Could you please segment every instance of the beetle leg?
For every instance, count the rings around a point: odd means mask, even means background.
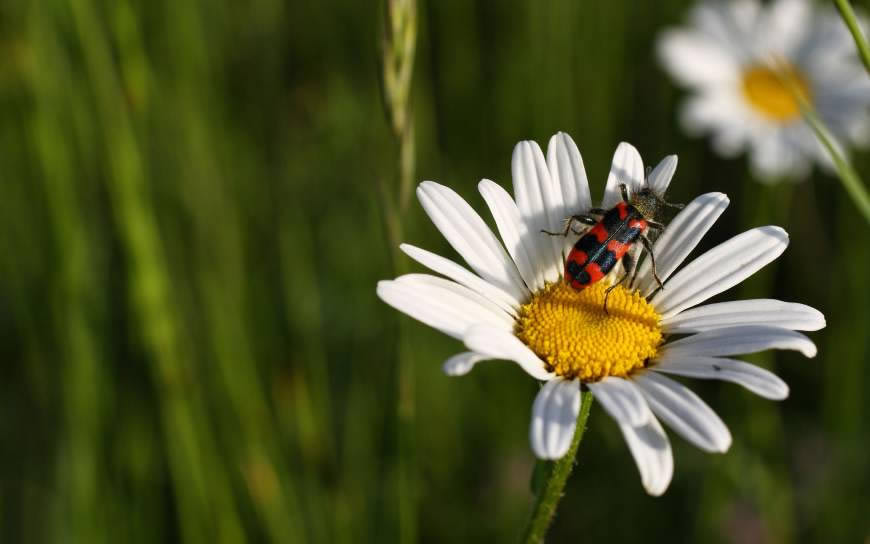
[[[610,286],[605,290],[604,302],[603,307],[605,313],[609,315],[607,308],[607,303],[610,292],[623,282],[630,274],[626,271],[623,275],[617,282]],[[625,257],[622,258],[625,259]]]
[[[598,223],[598,219],[595,218],[590,215],[586,214],[581,214],[577,215],[571,216],[571,220],[583,223],[583,224],[592,226]]]
[[[617,282],[606,289],[604,300],[604,312],[610,314],[607,310],[607,302],[610,292],[624,281],[630,276],[637,271],[636,262],[629,252],[622,257],[623,266],[625,270],[624,274]],[[633,282],[633,277],[631,281]]]
[[[652,244],[649,239],[645,236],[642,235],[639,237],[642,242],[645,249],[649,255],[651,262],[653,275],[656,280],[658,284],[660,289],[664,290],[663,282],[659,277],[657,273],[656,265]]]
[[[622,198],[624,202],[628,203],[629,202],[629,198],[628,189],[626,185],[627,184],[620,184],[619,187],[620,193]]]
[[[561,232],[557,232],[549,231],[545,229],[541,229],[541,233],[543,233],[552,236],[560,236],[567,237],[567,236],[571,229],[572,221],[573,223],[573,218],[569,218],[564,220],[565,226]]]
[[[637,275],[639,268],[637,265],[638,263],[630,253],[626,253],[623,257],[623,260],[627,273],[630,269],[631,273],[631,278],[629,284],[629,290],[634,288]]]
[[[587,214],[577,214],[565,219],[565,228],[560,232],[554,232],[543,229],[540,232],[553,236],[560,236],[567,237],[569,232],[573,232],[576,234],[583,234],[573,228],[574,222],[578,222],[589,226],[594,225],[599,221]]]
[[[665,227],[665,225],[651,220],[646,220],[647,225],[651,228],[654,229],[659,230],[663,230]]]

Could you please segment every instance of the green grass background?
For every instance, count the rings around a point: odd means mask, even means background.
[[[411,512],[410,535],[421,542],[516,542],[529,513],[532,455],[526,434],[536,385],[512,364],[487,363],[462,379],[444,377],[439,365],[461,348],[458,343],[401,316],[375,298],[375,283],[393,275],[378,192],[379,179],[394,185],[396,154],[378,89],[382,4],[375,2],[172,0],[36,0],[0,3],[0,494],[0,542],[142,543],[147,542],[399,542],[399,512]],[[521,138],[544,142],[558,129],[571,133],[584,156],[594,195],[600,195],[614,149],[621,139],[635,144],[649,165],[672,152],[681,158],[669,199],[680,202],[712,189],[730,194],[731,206],[698,250],[704,250],[753,225],[780,224],[793,240],[783,258],[723,297],[771,296],[811,304],[826,313],[828,328],[810,335],[820,348],[815,360],[781,352],[752,359],[778,371],[791,386],[791,397],[780,404],[762,400],[734,385],[699,382],[693,385],[730,426],[735,442],[726,455],[706,455],[671,433],[676,463],[674,482],[662,498],[647,497],[616,425],[596,406],[549,540],[553,542],[862,542],[870,538],[868,362],[870,231],[833,177],[817,171],[807,183],[764,186],[750,179],[745,160],[721,160],[703,140],[685,138],[675,121],[680,95],[651,56],[656,31],[682,21],[688,2],[423,1],[412,99],[418,150],[416,178],[447,183],[484,213],[475,185],[484,176],[509,186],[511,148]],[[405,353],[415,375],[415,459],[410,496],[399,483],[396,412],[398,353]],[[406,240],[448,256],[455,255],[415,202],[406,217]],[[856,155],[858,170],[870,180],[870,156]]]

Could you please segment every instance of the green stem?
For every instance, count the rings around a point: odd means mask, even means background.
[[[778,74],[782,83],[787,88],[799,105],[802,115],[832,159],[839,178],[850,197],[867,222],[870,223],[870,197],[859,175],[844,155],[838,150],[833,137],[798,83],[791,75],[787,65],[779,61]]]
[[[870,223],[870,197],[859,175],[844,155],[842,155],[833,143],[833,139],[827,128],[814,110],[805,103],[802,104],[803,114],[805,119],[829,154],[834,163],[838,176],[847,192],[858,209],[864,216],[868,223]]]
[[[864,37],[859,26],[856,16],[848,0],[833,0],[843,19],[850,31],[856,44],[860,57],[869,75],[870,73],[870,48],[867,41]]]
[[[387,0],[382,40],[382,87],[386,112],[398,149],[396,176],[398,181],[396,198],[392,197],[391,187],[381,179],[381,196],[383,201],[385,224],[396,273],[403,269],[401,253],[398,247],[402,238],[403,220],[411,201],[415,162],[415,141],[412,106],[410,97],[417,38],[417,0]],[[407,343],[407,336],[400,328],[399,335],[397,378],[397,443],[398,447],[397,486],[399,543],[417,542],[416,459],[414,369],[410,360],[411,350]]]
[[[524,544],[533,544],[542,543],[554,516],[557,506],[563,495],[563,489],[573,469],[578,448],[583,436],[593,400],[592,394],[587,392],[583,396],[574,436],[568,452],[560,459],[554,462],[538,462],[545,463],[546,479],[536,496],[531,517],[524,534],[523,540]]]

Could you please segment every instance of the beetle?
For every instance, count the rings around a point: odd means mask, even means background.
[[[626,273],[605,291],[604,310],[607,311],[607,300],[609,293],[635,271],[636,262],[630,253],[633,242],[640,240],[651,261],[653,275],[662,290],[663,284],[657,273],[652,243],[646,235],[647,231],[661,231],[665,226],[654,220],[662,206],[681,209],[683,205],[669,203],[649,188],[643,188],[629,198],[627,186],[622,183],[619,187],[622,200],[609,210],[594,208],[586,214],[574,215],[568,218],[563,232],[542,231],[548,234],[566,236],[571,232],[581,235],[567,256],[565,263],[565,279],[573,288],[580,290],[597,282],[608,273],[622,260]],[[584,231],[578,231],[573,228],[575,222],[590,226]]]

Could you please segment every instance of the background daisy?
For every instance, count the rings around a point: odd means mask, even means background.
[[[806,177],[813,161],[831,169],[830,156],[803,120],[798,104],[783,78],[790,79],[817,111],[840,145],[865,147],[870,141],[870,81],[856,55],[854,42],[846,26],[830,5],[816,6],[811,0],[776,0],[765,7],[755,0],[698,2],[690,11],[688,25],[663,32],[658,39],[658,53],[663,66],[676,81],[690,90],[681,112],[682,125],[692,134],[709,134],[713,149],[727,158],[748,150],[751,166],[762,181]]]

